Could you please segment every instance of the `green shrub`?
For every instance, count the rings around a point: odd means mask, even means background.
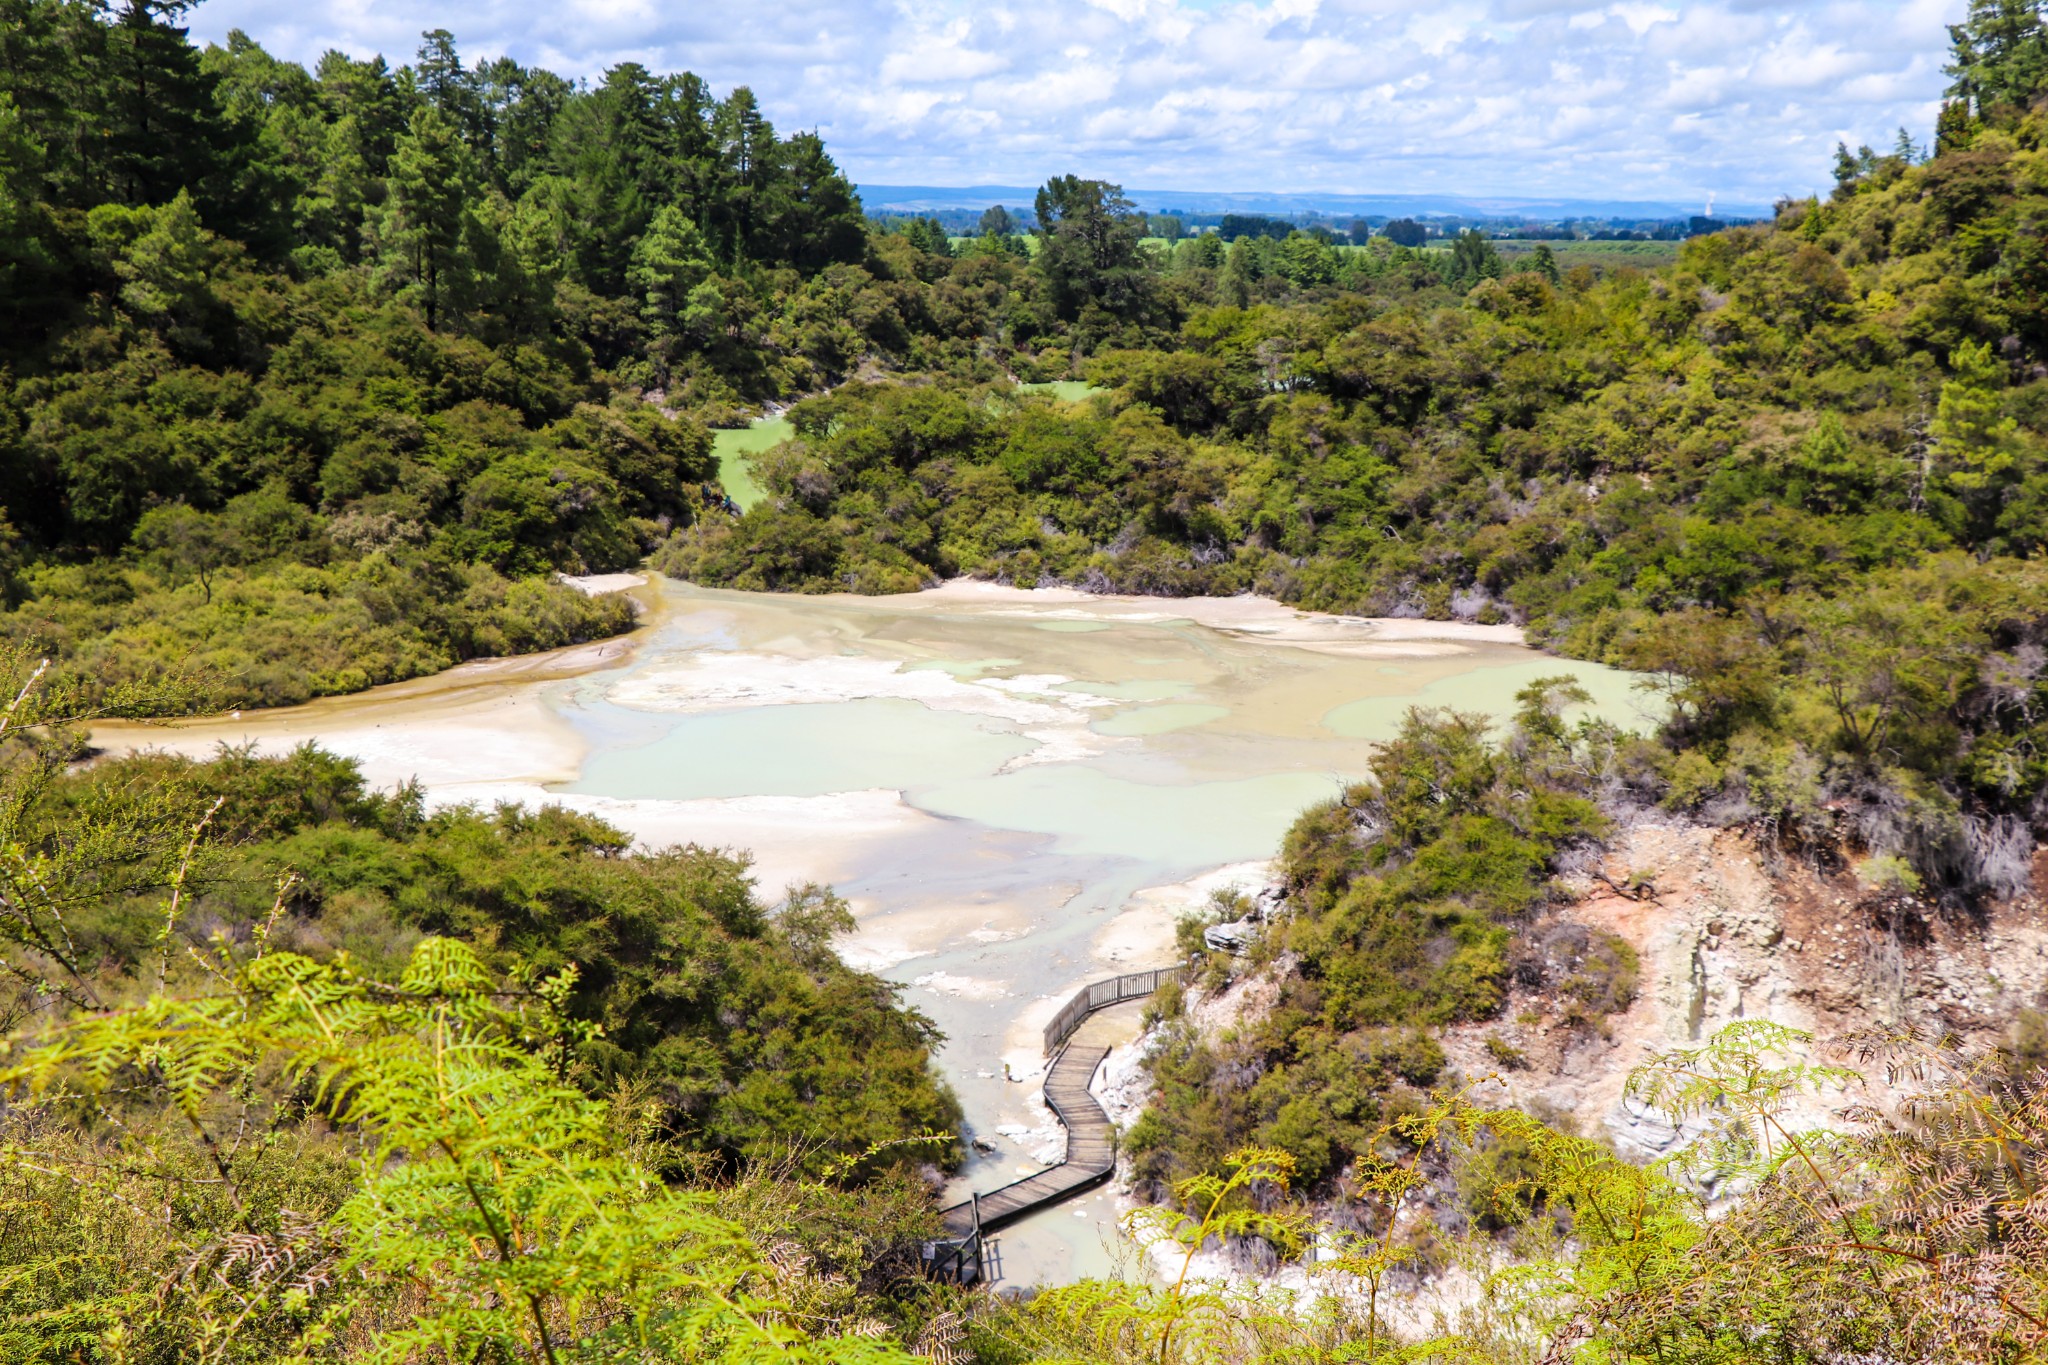
[[[63,831],[153,810],[176,843],[218,797],[207,859],[183,894],[184,931],[203,942],[211,927],[261,924],[280,875],[294,878],[271,941],[321,959],[343,952],[370,970],[395,970],[424,936],[462,940],[499,972],[577,969],[577,986],[564,1002],[572,1018],[600,1027],[575,1045],[572,1074],[594,1092],[641,1087],[682,1144],[737,1166],[789,1160],[792,1144],[810,1166],[916,1132],[954,1129],[959,1105],[930,1071],[937,1030],[879,978],[847,968],[825,948],[831,906],[809,890],[779,909],[757,901],[744,859],[694,846],[634,854],[623,831],[563,808],[424,811],[417,789],[386,796],[366,792],[354,763],[306,747],[278,759],[231,752],[205,763],[152,755],[98,764],[50,785],[21,836],[34,847]],[[68,917],[74,937],[115,985],[142,972],[164,920],[148,889],[164,850],[135,850],[137,889],[114,878]],[[949,1163],[958,1153],[928,1148],[917,1159]]]
[[[1484,1040],[1485,1049],[1494,1062],[1510,1071],[1526,1070],[1528,1066],[1527,1056],[1521,1049],[1509,1043],[1497,1034],[1489,1033]]]
[[[1602,932],[1589,935],[1582,946],[1572,953],[1563,978],[1555,987],[1564,1004],[1566,1023],[1577,1026],[1597,1023],[1606,1016],[1626,1010],[1636,998],[1639,978],[1639,958],[1631,943],[1615,934]]]
[[[466,659],[554,648],[623,632],[636,620],[633,602],[620,594],[592,597],[544,578],[506,579],[487,566],[444,566],[406,554],[393,559],[380,552],[351,563],[220,569],[205,595],[196,584],[167,583],[141,571],[128,576],[129,592],[120,601],[98,602],[75,590],[72,571],[40,570],[29,578],[30,593],[19,609],[0,618],[0,636],[57,656],[65,673],[111,686],[172,669],[198,669],[215,677],[225,705],[282,705],[433,673]]]
[[[1551,863],[1568,844],[1599,835],[1605,825],[1581,788],[1616,749],[1602,727],[1565,727],[1554,680],[1531,689],[1517,729],[1502,743],[1491,742],[1479,718],[1417,710],[1371,760],[1375,780],[1301,816],[1285,839],[1280,869],[1289,894],[1284,913],[1266,929],[1283,964],[1277,1003],[1263,1019],[1220,1038],[1203,1038],[1185,1025],[1168,1030],[1147,1062],[1160,1089],[1133,1160],[1141,1186],[1152,1189],[1212,1164],[1233,1147],[1251,1141],[1290,1152],[1308,1182],[1323,1181],[1364,1150],[1374,1131],[1436,1080],[1446,1060],[1440,1046],[1416,1025],[1483,1020],[1498,1014],[1532,920],[1551,894]],[[1624,1006],[1634,990],[1635,958],[1625,941],[1587,938],[1562,966],[1570,995],[1588,1015]],[[1207,915],[1182,922],[1191,942]]]

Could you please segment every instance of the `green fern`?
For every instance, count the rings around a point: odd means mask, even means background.
[[[1302,1210],[1282,1204],[1297,1170],[1294,1158],[1283,1151],[1248,1148],[1230,1154],[1220,1172],[1201,1174],[1175,1184],[1172,1205],[1137,1208],[1125,1217],[1125,1226],[1141,1244],[1161,1243],[1179,1247],[1182,1258],[1172,1285],[1106,1280],[1048,1290],[1033,1303],[1033,1314],[1069,1341],[1084,1340],[1104,1360],[1169,1362],[1231,1359],[1262,1361],[1289,1358],[1302,1347],[1306,1317],[1297,1315],[1296,1296],[1279,1290],[1243,1289],[1192,1277],[1194,1257],[1205,1247],[1232,1239],[1258,1239],[1272,1246],[1284,1259],[1298,1257],[1306,1247],[1310,1221]]]
[[[903,1362],[901,1348],[869,1335],[811,1336],[796,1328],[772,1290],[776,1278],[742,1228],[717,1214],[710,1193],[672,1188],[618,1145],[612,1114],[552,1073],[547,1046],[575,1028],[561,1012],[573,972],[506,993],[467,946],[433,938],[421,944],[396,984],[361,978],[346,959],[325,963],[282,952],[208,964],[223,988],[204,997],[153,997],[135,1008],[87,1016],[16,1047],[0,1080],[47,1105],[95,1103],[142,1090],[162,1097],[184,1118],[245,1225],[216,1229],[193,1264],[238,1266],[192,1312],[194,1360],[231,1359],[234,1332],[256,1315],[304,1319],[276,1360],[329,1359],[337,1350],[363,1363],[435,1360],[654,1360]],[[357,1189],[323,1225],[300,1229],[294,1245],[270,1236],[263,1274],[240,1268],[266,1234],[246,1222],[241,1141],[252,1126],[270,1125],[295,1102],[364,1137]],[[100,1334],[110,1359],[129,1359],[149,1328],[132,1313]],[[267,1271],[318,1259],[318,1282]],[[87,1325],[113,1316],[102,1304]]]

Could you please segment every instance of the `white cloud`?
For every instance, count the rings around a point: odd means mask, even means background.
[[[969,25],[965,20],[957,20],[940,32],[921,32],[883,58],[878,72],[882,85],[952,83],[968,80],[1002,69],[1007,61],[996,53],[968,47]]]
[[[1623,22],[1637,36],[1644,34],[1654,25],[1673,22],[1681,18],[1681,11],[1657,5],[1630,3],[1613,5],[1609,8],[1608,13]]]
[[[327,46],[407,62],[423,29],[450,26],[469,58],[506,54],[580,78],[623,60],[698,72],[720,89],[747,83],[781,127],[819,129],[850,174],[869,183],[1033,183],[1061,171],[1100,175],[1140,188],[1557,195],[1759,202],[1824,184],[1837,129],[1861,130],[1849,140],[1886,144],[1902,123],[1923,139],[1942,86],[1943,23],[1957,18],[1965,0],[1157,0],[1034,0],[1029,6],[953,0],[779,0],[775,5],[667,6],[648,0],[479,0],[459,10],[414,0],[208,0],[190,16],[195,38],[217,40],[239,26],[280,55],[310,62]]]

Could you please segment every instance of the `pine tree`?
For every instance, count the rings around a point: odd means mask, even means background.
[[[462,303],[472,282],[474,236],[477,230],[468,206],[474,183],[472,162],[450,121],[436,108],[427,104],[414,115],[391,160],[387,200],[379,216],[377,230],[383,276],[399,296],[417,304],[429,330],[441,330]]]
[[[413,70],[414,85],[420,96],[448,119],[478,162],[487,165],[493,149],[495,129],[483,98],[478,77],[463,66],[453,34],[443,28],[424,32]]]
[[[481,66],[476,74],[477,89],[493,139],[487,160],[496,183],[515,200],[533,181],[546,172],[546,156],[556,120],[575,93],[574,87],[551,72],[523,67],[509,58],[500,58]]]
[[[1115,317],[1130,318],[1143,309],[1148,297],[1141,283],[1147,266],[1138,246],[1145,230],[1144,221],[1119,186],[1069,175],[1052,177],[1038,192],[1034,206],[1042,247],[1037,261],[1054,311],[1061,318],[1075,321],[1090,304]]]
[[[763,197],[775,169],[776,135],[749,87],[737,87],[718,107],[710,124],[720,160],[721,192],[712,222],[725,255],[735,262],[759,258],[764,253],[756,237],[764,215]]]
[[[44,239],[44,211],[39,201],[44,153],[9,94],[0,91],[0,326],[10,330],[27,327],[41,300],[55,264]]]
[[[197,53],[178,23],[194,0],[125,0],[108,33],[105,98],[108,127],[108,191],[113,200],[134,204],[166,203],[182,188],[190,188],[201,201],[204,216],[212,218],[229,188],[222,182],[229,139],[215,95],[215,81],[203,70]]]
[[[643,66],[625,62],[607,71],[599,88],[569,103],[555,123],[548,159],[549,170],[573,186],[584,225],[576,267],[582,282],[597,292],[613,295],[627,293],[627,273],[632,247],[671,192],[669,160],[664,152],[665,133],[657,109],[659,85]]]
[[[1468,229],[1456,238],[1446,265],[1446,282],[1455,288],[1468,289],[1484,279],[1498,279],[1503,272],[1499,255],[1489,239],[1477,229]]]
[[[352,126],[354,150],[370,176],[381,179],[388,171],[388,161],[407,125],[408,113],[405,95],[381,56],[358,62],[332,49],[321,57],[314,72],[322,103],[336,127],[345,122]]]
[[[685,316],[691,294],[715,273],[715,261],[702,233],[680,206],[668,205],[659,210],[634,249],[627,279],[640,299],[640,313],[656,339],[652,352],[658,382],[667,385],[674,356],[689,327]]]
[[[1949,26],[1952,58],[1944,70],[1953,79],[1947,93],[1971,106],[1978,117],[2003,107],[2026,109],[2048,86],[2048,26],[2043,25],[2042,0],[1972,0],[1963,23]]]
[[[1966,98],[1944,100],[1938,115],[1933,152],[1937,156],[1965,149],[1974,136],[1977,124],[1970,111],[1970,101]]]
[[[1946,484],[1978,520],[1978,534],[1987,534],[2004,501],[2004,491],[2017,475],[2021,440],[2017,421],[2005,411],[2006,369],[1986,343],[1965,341],[1956,347],[1949,358],[1954,374],[1942,387],[1932,431],[1939,466]]]
[[[778,145],[774,152],[775,170],[761,202],[756,250],[766,259],[785,262],[807,273],[836,262],[858,260],[866,245],[860,205],[852,185],[840,171],[815,133],[798,133]]]

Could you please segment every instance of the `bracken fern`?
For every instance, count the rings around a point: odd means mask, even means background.
[[[363,978],[345,958],[325,963],[282,952],[214,964],[221,989],[198,997],[155,996],[135,1008],[85,1016],[19,1044],[0,1078],[44,1106],[86,1103],[138,1087],[158,1094],[183,1115],[241,1216],[239,1148],[252,1121],[261,1127],[298,1106],[361,1138],[358,1188],[324,1224],[285,1219],[275,1230],[231,1226],[193,1250],[185,1278],[200,1284],[191,1359],[225,1359],[236,1330],[255,1313],[298,1314],[303,1326],[274,1359],[382,1362],[509,1360],[903,1361],[901,1349],[864,1331],[814,1338],[792,1326],[772,1293],[775,1277],[740,1226],[715,1214],[710,1194],[670,1187],[619,1145],[610,1113],[551,1071],[548,1046],[576,1027],[562,1012],[573,970],[508,994],[465,945],[429,938],[394,984]],[[133,1359],[148,1325],[129,1320],[104,1330],[99,1340],[112,1360]],[[240,1128],[215,1131],[224,1116]]]

